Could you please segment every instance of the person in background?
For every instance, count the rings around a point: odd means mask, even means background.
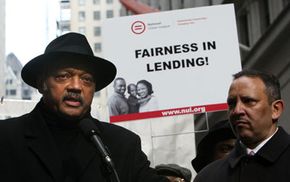
[[[161,165],[157,165],[155,168],[157,172],[157,174],[165,176],[171,181],[169,182],[191,182],[192,174],[190,170],[186,168],[180,166],[176,164],[159,164]]]
[[[284,182],[290,180],[290,137],[282,127],[277,125],[284,108],[284,102],[281,97],[280,86],[279,80],[273,75],[268,73],[255,70],[243,70],[233,75],[235,76],[230,86],[228,93],[227,102],[229,107],[228,111],[230,123],[237,136],[238,140],[234,149],[225,159],[218,160],[210,164],[198,173],[193,182],[230,182],[234,181],[257,182]]]
[[[128,99],[127,100],[129,108],[129,113],[138,113],[139,111],[139,104],[137,96],[137,86],[134,84],[132,83],[127,86],[127,91],[129,95]]]
[[[127,129],[105,122],[99,121],[91,116],[91,105],[95,92],[104,88],[115,79],[116,67],[111,62],[95,56],[85,36],[81,34],[71,32],[63,35],[50,42],[43,54],[36,57],[27,63],[23,68],[21,74],[23,80],[29,85],[37,89],[43,96],[31,112],[19,117],[4,120],[0,120],[0,179],[4,182],[101,182],[169,182],[166,178],[157,174],[155,170],[149,167],[150,163],[141,149],[140,137]],[[101,145],[103,149],[101,153],[99,149]]]
[[[126,86],[126,82],[124,78],[119,77],[114,80],[113,89],[114,87],[114,92],[111,96],[108,101],[109,113],[110,116],[115,116],[119,115],[128,114],[129,112],[129,107],[127,102],[127,98],[125,96]]]
[[[236,139],[236,137],[233,132],[228,120],[223,120],[218,122],[211,128],[210,128],[208,133],[200,142],[197,147],[197,154],[195,158],[191,161],[191,163],[194,169],[197,173],[206,166],[210,163],[216,160],[221,159],[228,155],[231,152],[235,145]]]
[[[153,94],[154,93],[152,88],[152,84],[146,80],[141,80],[137,82],[137,93],[139,97],[139,102],[140,106],[139,108],[139,112],[144,112],[157,110],[158,108],[158,102],[156,98]]]

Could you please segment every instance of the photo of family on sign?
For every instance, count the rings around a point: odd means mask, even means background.
[[[129,83],[127,86],[125,79],[121,77],[118,77],[114,80],[113,84],[113,88],[114,92],[113,93],[110,97],[108,101],[109,113],[110,116],[115,116],[134,113],[145,112],[151,111],[158,110],[158,103],[157,98],[153,95],[154,91],[153,90],[152,85],[149,81],[145,80],[140,80],[136,83]],[[127,94],[129,95],[126,95],[126,89],[127,90]]]

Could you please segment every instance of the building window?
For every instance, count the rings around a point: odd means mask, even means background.
[[[67,32],[70,31],[70,25],[68,24],[64,25],[63,26],[62,24],[61,29],[63,32]]]
[[[100,95],[101,92],[99,91],[94,93],[94,97],[100,97],[101,93]]]
[[[95,43],[94,46],[94,50],[97,54],[98,53],[102,51],[101,44],[102,43]]]
[[[8,83],[5,85],[12,85],[13,81],[12,79],[8,79],[6,83]]]
[[[285,8],[290,2],[290,0],[283,0],[283,4]]]
[[[239,16],[238,26],[239,24],[239,38],[241,43],[247,46],[250,46],[249,35],[248,18],[247,13],[245,12],[243,13]]]
[[[85,5],[85,0],[79,0],[79,5],[81,6]]]
[[[95,11],[93,12],[94,14],[93,13],[94,20],[100,20],[101,19],[101,15],[100,11]]]
[[[100,0],[93,0],[93,4],[100,4]]]
[[[16,95],[16,90],[15,89],[11,89],[9,92],[9,95],[14,96]]]
[[[30,93],[28,89],[24,90],[23,91],[23,95],[28,96]]]
[[[79,21],[85,21],[85,12],[84,11],[80,11],[79,14]]]
[[[106,0],[106,3],[109,4],[113,4],[113,0]]]
[[[260,19],[261,27],[261,33],[263,34],[269,26],[270,25],[270,21],[269,6],[268,1],[260,1],[259,4]]]
[[[94,27],[94,36],[101,36],[101,27],[97,26],[99,27]]]
[[[86,28],[84,27],[79,27],[79,33],[85,35],[86,33]]]
[[[112,18],[113,16],[113,10],[107,10],[106,13],[106,17],[108,18]]]

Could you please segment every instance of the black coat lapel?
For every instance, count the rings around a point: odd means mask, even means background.
[[[95,173],[99,173],[99,171],[98,167],[100,166],[101,162],[101,160],[97,150],[94,146],[93,143],[88,140],[85,139],[83,135],[79,135],[78,138],[78,142],[74,151],[74,156],[76,157],[76,161],[78,161],[79,166],[78,173],[79,171],[79,176],[82,176],[84,173],[89,171],[90,166],[95,166],[93,167],[96,169],[91,169],[95,171]],[[99,165],[97,166],[96,166],[93,164],[91,165],[92,161],[93,162]]]
[[[28,115],[27,122],[25,130],[25,138],[27,142],[28,147],[31,151],[33,156],[39,159],[40,161],[47,170],[52,177],[53,177],[54,181],[63,181],[63,176],[62,162],[60,156],[53,138],[46,124],[39,111],[36,107],[32,113]],[[88,140],[80,133],[78,136],[74,151],[73,152],[75,162],[73,162],[76,173],[76,178],[83,179],[89,179],[90,182],[92,178],[93,179],[103,181],[104,177],[102,162],[99,154],[92,142]],[[92,174],[94,176],[87,176]]]
[[[83,134],[80,134],[78,140],[77,139],[78,142],[75,148],[75,152],[76,160],[79,161],[79,165],[80,167],[78,171],[80,171],[79,176],[81,180],[79,181],[96,181],[100,182],[107,181],[106,178],[110,177],[108,176],[108,172],[99,152],[92,142],[87,138],[85,138]]]
[[[31,118],[28,119],[28,123],[26,126],[25,134],[25,138],[27,141],[28,147],[32,152],[40,161],[43,164],[55,181],[59,181],[61,179],[62,169],[62,164],[58,153],[54,142],[50,132],[45,123],[43,119],[36,109],[32,112]]]

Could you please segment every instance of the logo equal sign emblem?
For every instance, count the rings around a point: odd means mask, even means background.
[[[141,34],[145,31],[146,27],[144,22],[140,21],[136,21],[132,24],[131,29],[131,31],[135,34]]]

